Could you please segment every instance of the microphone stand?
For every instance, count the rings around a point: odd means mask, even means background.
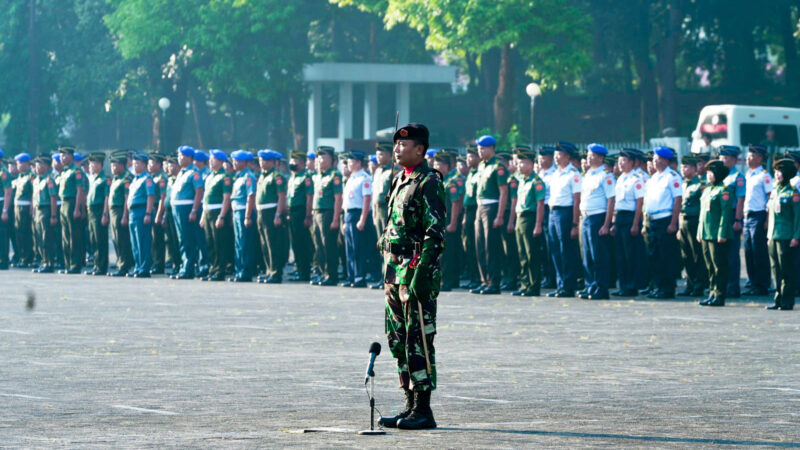
[[[374,381],[375,374],[373,369],[368,372],[370,388],[368,395],[369,395],[370,413],[370,430],[363,430],[358,432],[359,435],[384,435],[387,433],[383,430],[374,430],[374,414],[375,410],[374,387]]]

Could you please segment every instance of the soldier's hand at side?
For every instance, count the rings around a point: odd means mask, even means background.
[[[667,233],[670,234],[676,234],[678,230],[677,225],[671,224],[670,224],[667,229]]]
[[[304,226],[307,227],[311,227],[312,223],[312,218],[311,216],[307,216],[304,220]]]
[[[150,224],[152,219],[151,218],[151,214],[145,214],[144,219],[143,217],[143,222],[145,225],[149,225]]]
[[[73,213],[73,218],[75,219],[79,219],[81,218],[81,214],[79,209],[75,209]]]
[[[578,226],[573,226],[571,229],[570,234],[570,238],[573,239],[577,239],[579,234]]]
[[[222,217],[218,217],[215,224],[216,228],[219,229],[223,228],[224,224],[224,218]]]
[[[702,239],[698,237],[696,239],[698,243],[702,243]]]
[[[727,242],[727,238],[719,238],[718,237],[717,242],[721,244]]]
[[[2,220],[4,222],[8,222],[9,218],[9,216],[7,212],[3,212],[1,216],[0,215],[0,220]]]
[[[273,224],[276,226],[281,226],[282,222],[281,216],[277,215],[276,215],[273,221]]]
[[[497,229],[503,226],[504,221],[502,217],[496,217],[493,222],[493,228]]]
[[[605,236],[609,234],[609,227],[605,225],[603,225],[598,231],[599,236]]]
[[[676,234],[676,240],[680,240],[681,238],[681,233],[679,229]]]
[[[800,239],[792,239],[790,242],[790,247],[794,248],[798,247],[799,244],[800,246]]]
[[[193,211],[194,212],[190,212],[190,214],[188,218],[189,220],[189,222],[194,223],[197,219],[197,213]]]
[[[244,225],[247,229],[248,228],[252,225],[252,221],[251,217],[246,217],[244,220]]]
[[[534,237],[536,237],[540,236],[543,232],[542,227],[540,226],[535,226],[533,233]]]
[[[333,220],[330,226],[330,230],[338,230],[339,228],[339,224],[338,220]]]
[[[456,226],[453,224],[449,224],[446,228],[446,232],[449,233],[454,233],[456,230]]]
[[[199,226],[200,228],[204,228],[204,218],[201,217],[199,222]],[[190,220],[191,222],[191,217]]]
[[[641,233],[640,232],[638,225],[634,224],[631,228],[630,232],[631,236],[637,236]]]
[[[102,226],[107,226],[109,221],[109,219],[107,215],[103,215],[102,219],[101,217],[101,222]]]
[[[50,224],[51,226],[55,226],[58,222],[57,218],[55,217],[51,217],[50,220]]]
[[[356,226],[359,231],[363,231],[365,227],[365,219],[360,219]]]
[[[735,221],[733,225],[733,230],[736,232],[741,232],[742,230],[742,223],[738,221]]]
[[[129,220],[127,215],[125,215],[121,220],[121,225],[123,226],[127,226],[129,224]]]
[[[506,229],[506,232],[509,234],[513,234],[515,232],[514,227],[510,222]]]

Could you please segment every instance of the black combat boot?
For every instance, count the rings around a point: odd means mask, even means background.
[[[436,423],[434,419],[432,411],[430,408],[430,398],[432,391],[414,391],[414,406],[409,416],[398,421],[397,427],[401,429],[411,430],[430,429],[436,428]]]
[[[404,389],[404,393],[406,398],[406,406],[404,410],[397,415],[392,417],[381,417],[379,420],[379,425],[384,427],[391,428],[397,428],[397,424],[399,420],[408,417],[411,413],[414,406],[414,392],[408,389]]]

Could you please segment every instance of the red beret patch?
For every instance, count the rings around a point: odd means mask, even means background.
[[[463,182],[460,178],[456,180],[456,182],[458,186],[462,186],[463,184]]]
[[[768,176],[766,177],[765,178],[765,184],[769,184],[771,181],[770,177]]]
[[[511,187],[512,188],[516,188],[517,186],[517,182],[513,180],[509,183]]]
[[[408,131],[405,129],[400,129],[399,132],[400,136],[405,137],[409,136],[408,135]]]
[[[130,185],[130,182],[128,181],[126,181],[124,185],[126,189],[128,189]]]

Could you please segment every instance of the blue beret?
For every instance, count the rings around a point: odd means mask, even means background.
[[[496,140],[493,136],[489,135],[485,135],[480,137],[476,140],[476,144],[479,146],[486,147],[490,147],[495,146],[497,141]]]
[[[747,147],[750,152],[757,153],[763,156],[766,156],[767,152],[767,148],[765,146],[756,144],[752,144]]]
[[[738,146],[728,145],[723,145],[718,148],[719,155],[724,156],[730,156],[737,157],[740,155],[741,151]]]
[[[209,159],[209,154],[201,150],[195,150],[194,153],[194,159],[197,161],[208,161]]]
[[[359,150],[350,150],[350,152],[346,155],[347,159],[352,159],[359,160],[363,161],[365,157],[365,153]]]
[[[131,153],[131,156],[132,160],[137,161],[148,161],[149,157],[147,153],[136,151]]]
[[[232,151],[231,157],[233,160],[240,161],[250,161],[254,159],[253,154],[248,151],[244,150],[237,150],[233,152]]]
[[[313,160],[316,158],[316,153],[313,151],[309,151],[307,154],[307,158]]]
[[[426,151],[426,157],[434,157],[440,151],[437,149],[430,149]]]
[[[281,155],[280,153],[270,149],[263,149],[258,152],[258,154],[259,158],[268,161],[274,161],[280,159]]]
[[[0,149],[0,159],[3,158],[4,158],[4,151],[1,147]]]
[[[555,153],[556,147],[552,146],[541,146],[539,149],[539,154],[543,156],[551,156]]]
[[[573,144],[569,142],[565,141],[559,141],[556,147],[556,151],[560,151],[569,153],[573,157],[578,157],[578,151],[577,147]]]
[[[28,162],[32,159],[31,158],[30,154],[26,153],[21,153],[15,156],[15,160],[18,162]]]
[[[377,156],[373,154],[369,156],[369,161],[375,163],[377,163]]]
[[[217,149],[211,149],[209,152],[211,157],[212,156],[216,159],[222,161],[228,161],[228,157],[226,153],[224,151]]]
[[[675,156],[672,150],[668,147],[663,146],[659,146],[654,149],[654,154],[658,156],[663,158],[670,159],[674,158]]]
[[[73,160],[79,162],[83,160],[83,156],[81,153],[77,152],[76,151],[73,155]]]
[[[178,152],[183,155],[185,156],[194,157],[195,153],[195,151],[192,147],[184,145],[178,148]]]
[[[609,154],[607,148],[602,145],[595,143],[591,143],[593,144],[588,145],[587,150],[593,153],[605,156],[605,155]]]
[[[52,160],[57,161],[55,162],[61,163],[61,158],[60,153],[56,153],[52,155]]]
[[[273,150],[273,151],[275,155],[276,160],[280,160],[283,159],[284,156],[283,153]]]

